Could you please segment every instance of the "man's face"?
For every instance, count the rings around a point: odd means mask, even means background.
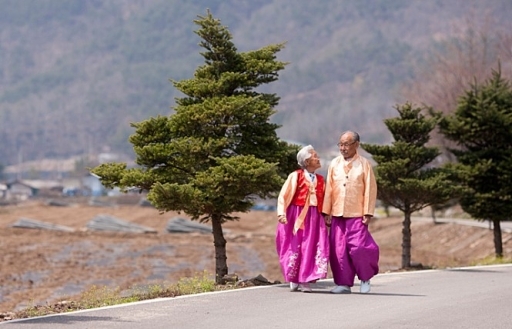
[[[349,158],[353,157],[356,153],[357,148],[360,144],[352,138],[354,137],[350,134],[344,134],[340,139],[338,145],[340,152],[343,156],[345,158]]]

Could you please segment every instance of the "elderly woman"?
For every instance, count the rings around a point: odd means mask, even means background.
[[[304,292],[311,292],[310,283],[327,276],[329,252],[327,227],[321,213],[321,207],[324,195],[325,186],[324,179],[321,175],[315,174],[316,170],[320,168],[321,164],[317,154],[312,146],[308,145],[300,150],[297,155],[298,164],[301,168],[291,173],[282,187],[277,202],[278,225],[276,235],[276,247],[282,272],[286,281],[290,283],[290,290],[295,292],[299,289]]]

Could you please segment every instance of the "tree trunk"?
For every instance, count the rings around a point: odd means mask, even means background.
[[[212,227],[214,239],[215,253],[215,260],[216,276],[215,280],[217,284],[221,283],[223,278],[228,272],[226,250],[226,241],[224,237],[223,232],[221,221],[221,216],[218,214],[212,214]]]
[[[384,208],[387,219],[388,218],[390,217],[390,212],[389,205],[385,205]]]
[[[408,211],[404,212],[404,217],[402,233],[402,267],[403,269],[411,267],[411,227],[411,213]]]
[[[503,256],[502,235],[500,222],[497,218],[492,220],[493,224],[494,241],[495,249],[495,253],[497,258],[502,258]]]

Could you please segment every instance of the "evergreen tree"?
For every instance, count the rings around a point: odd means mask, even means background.
[[[406,102],[403,106],[398,105],[394,108],[399,112],[399,117],[384,120],[384,122],[394,138],[392,145],[380,145],[362,144],[363,149],[370,153],[377,164],[375,171],[378,188],[378,199],[384,203],[400,210],[404,215],[402,235],[402,268],[407,268],[411,266],[411,214],[431,205],[443,203],[450,199],[455,191],[448,179],[449,175],[445,170],[428,166],[441,152],[436,148],[424,146],[430,139],[429,135],[436,125],[440,117],[436,116],[428,118],[420,113],[426,109],[418,108],[413,108],[412,104]]]
[[[137,129],[130,139],[136,154],[137,168],[128,168],[124,163],[111,163],[98,166],[93,171],[106,187],[118,186],[124,190],[135,187],[148,192],[148,200],[160,211],[182,211],[195,220],[212,223],[216,264],[216,282],[220,283],[228,272],[225,239],[221,225],[227,221],[239,219],[232,213],[249,211],[256,197],[266,198],[275,196],[288,173],[296,168],[296,158],[297,146],[287,144],[277,137],[276,130],[279,126],[268,121],[279,99],[275,94],[256,92],[255,87],[278,80],[278,73],[287,64],[276,60],[276,53],[283,48],[283,44],[270,45],[254,51],[238,52],[226,27],[208,11],[207,16],[200,16],[193,22],[200,27],[196,32],[202,39],[200,46],[205,49],[201,54],[205,60],[205,64],[197,68],[192,79],[171,82],[185,97],[176,99],[175,113],[169,117],[159,116],[131,125]]]
[[[464,94],[460,99],[455,113],[445,117],[440,122],[441,133],[447,138],[455,142],[458,147],[450,150],[456,157],[458,163],[453,165],[459,173],[459,182],[467,189],[459,201],[463,210],[478,220],[490,220],[493,224],[495,252],[497,257],[502,257],[503,253],[500,221],[511,221],[512,205],[512,90],[508,81],[502,78],[501,70],[493,71],[493,76],[482,85],[474,84]]]

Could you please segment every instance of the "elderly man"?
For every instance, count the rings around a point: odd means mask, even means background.
[[[360,141],[359,135],[353,131],[342,132],[338,145],[341,155],[337,157],[330,163],[326,179],[326,191],[322,211],[327,224],[330,228],[329,240],[330,244],[330,264],[334,281],[337,286],[330,292],[335,293],[350,293],[356,274],[361,281],[360,288],[361,294],[370,292],[370,279],[378,273],[379,248],[368,230],[368,225],[374,213],[377,193],[377,186],[371,165],[367,159],[359,155],[357,151]]]
[[[324,194],[325,186],[323,177],[314,172],[321,167],[320,159],[312,146],[308,145],[300,150],[297,155],[297,159],[300,169],[290,173],[279,194],[277,205],[278,223],[276,233],[276,247],[282,272],[286,281],[290,283],[290,290],[295,292],[299,289],[303,292],[312,292],[310,283],[326,277],[328,269],[328,234],[326,224],[321,212],[321,207]]]

